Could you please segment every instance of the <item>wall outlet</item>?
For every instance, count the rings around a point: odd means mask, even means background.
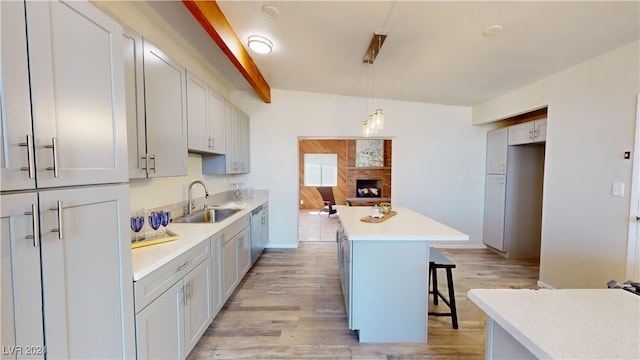
[[[623,182],[613,182],[612,185],[612,196],[621,197],[625,196],[624,195],[624,191],[625,183]]]

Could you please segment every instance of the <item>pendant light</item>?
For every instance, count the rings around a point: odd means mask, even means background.
[[[375,99],[375,71],[374,62],[388,34],[374,32],[368,48],[363,58],[363,63],[368,64],[371,68],[370,74],[372,91],[372,104]],[[384,129],[384,114],[382,110],[379,106],[371,113],[363,123],[363,136],[367,137],[377,133],[377,131]]]

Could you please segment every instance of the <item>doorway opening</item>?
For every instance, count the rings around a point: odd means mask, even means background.
[[[391,139],[329,138],[298,138],[299,167],[298,220],[298,241],[335,241],[335,234],[338,224],[337,215],[327,216],[327,212],[319,213],[324,205],[321,195],[315,186],[307,186],[305,181],[306,171],[315,171],[318,167],[305,166],[305,158],[310,159],[309,154],[314,154],[316,158],[322,158],[322,155],[335,155],[337,160],[336,181],[332,188],[336,204],[354,206],[370,206],[385,201],[390,202],[391,196],[391,165],[392,143]],[[361,183],[360,193],[364,193],[365,184],[367,195],[376,193],[380,195],[364,196],[358,195],[358,183]],[[362,180],[369,180],[367,184],[362,183]]]

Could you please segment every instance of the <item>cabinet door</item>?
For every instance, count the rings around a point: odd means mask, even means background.
[[[185,75],[185,69],[161,51],[147,41],[143,39],[143,48],[146,131],[147,154],[149,164],[147,172],[149,177],[176,176],[187,176],[187,139]]]
[[[1,342],[3,349],[3,359],[6,351],[14,346],[32,346],[35,348],[44,349],[41,282],[40,275],[40,251],[38,239],[32,237],[38,235],[37,210],[37,197],[36,192],[12,195],[1,195],[1,222],[0,254],[1,314]],[[35,217],[24,214],[33,211],[35,207]],[[28,358],[44,358],[44,354],[39,355]]]
[[[545,142],[546,140],[547,124],[547,119],[539,119],[541,120],[536,120],[534,123],[534,142]]]
[[[484,223],[483,240],[484,244],[501,251],[506,251],[504,244],[505,204],[506,196],[506,175],[487,175],[485,187],[485,204]]]
[[[243,173],[247,173],[250,171],[249,146],[250,141],[249,136],[249,116],[239,111],[238,124],[238,154],[239,168],[238,172]]]
[[[225,154],[226,141],[225,136],[225,127],[224,123],[225,115],[225,102],[222,97],[210,89],[209,90],[209,113],[208,111],[209,119],[209,137],[210,135],[209,151],[214,153]]]
[[[136,315],[137,359],[184,359],[186,355],[184,337],[184,294],[183,281],[180,280],[150,304],[143,310]]]
[[[131,358],[134,354],[133,298],[129,220],[128,185],[92,187],[39,192],[41,212],[41,247],[45,334],[48,358]]]
[[[88,2],[33,1],[26,4],[29,62],[37,169],[37,186],[41,188],[86,184],[127,182],[127,140],[122,33],[122,26]]]
[[[35,185],[34,151],[33,146],[25,146],[32,141],[32,126],[27,51],[27,44],[25,28],[25,13],[24,2],[10,1],[1,1],[0,6],[1,45],[0,90],[0,174],[1,190],[34,189]],[[31,172],[22,170],[31,167]]]
[[[487,132],[487,145],[486,172],[493,174],[506,174],[507,154],[507,148],[508,128],[502,128]]]
[[[238,120],[239,112],[237,108],[230,103],[226,103],[225,108],[225,127],[226,155],[226,169],[227,173],[238,173],[238,140]]]
[[[510,126],[508,129],[509,134],[508,145],[516,145],[529,143],[533,142],[534,138],[534,122],[526,122],[524,123]]]
[[[238,272],[240,279],[246,274],[249,269],[251,265],[251,257],[250,232],[248,227],[236,235],[236,240],[238,255]]]
[[[211,262],[211,258],[209,258],[200,264],[184,278],[185,294],[185,335],[186,355],[191,351],[212,321],[213,317],[212,311],[213,307],[212,301]]]
[[[207,104],[208,98],[208,89],[206,85],[198,79],[194,77],[191,73],[187,72],[187,111],[188,133],[188,148],[190,151],[203,152],[208,152],[210,144],[210,132],[208,122],[208,108]]]
[[[128,29],[126,29],[123,38],[125,73],[125,82],[127,129],[128,159],[129,169],[129,178],[147,178],[145,115],[144,104],[143,58],[142,36]]]
[[[224,243],[222,247],[222,268],[221,266],[222,274],[223,303],[227,300],[233,292],[239,280],[237,256],[237,245],[234,236],[234,238]]]
[[[222,248],[223,244],[220,234],[216,234],[211,239],[211,248],[212,270],[211,283],[213,304],[213,315],[214,317],[220,310],[224,304],[224,300],[223,297],[224,293],[221,287],[223,270],[222,269],[223,260],[222,258],[223,252]]]

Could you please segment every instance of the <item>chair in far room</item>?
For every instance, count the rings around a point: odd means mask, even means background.
[[[327,211],[329,218],[333,214],[337,213],[337,210],[335,208],[336,205],[333,192],[332,187],[317,187],[317,189],[321,195],[323,202],[323,207],[320,211],[320,213]]]

